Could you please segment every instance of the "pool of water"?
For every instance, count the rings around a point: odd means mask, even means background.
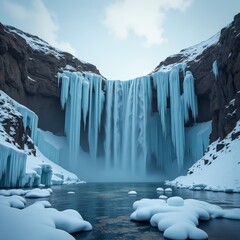
[[[157,228],[151,227],[150,223],[142,223],[130,221],[130,214],[133,212],[132,205],[135,201],[144,198],[158,198],[159,194],[155,191],[157,187],[164,187],[163,184],[155,183],[87,183],[87,184],[53,186],[53,194],[45,200],[49,200],[53,207],[59,210],[74,209],[80,213],[84,219],[92,224],[93,230],[89,232],[81,232],[73,235],[77,240],[82,239],[98,239],[103,240],[122,239],[142,239],[146,240],[155,239],[164,239],[161,232],[159,232]],[[173,189],[173,192],[165,195],[172,196],[180,196],[185,199],[192,198],[206,201],[210,203],[216,204],[224,208],[240,208],[240,194],[230,194],[219,192],[197,191],[192,191],[185,189]],[[214,219],[207,222],[201,222],[199,227],[207,232],[210,240],[240,240],[240,221],[224,219]],[[139,193],[135,196],[128,196],[129,190],[134,190]],[[29,199],[27,204],[31,204],[35,200]],[[69,190],[75,192],[75,194],[68,194]]]

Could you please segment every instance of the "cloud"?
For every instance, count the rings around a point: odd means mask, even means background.
[[[63,41],[58,39],[58,35],[59,26],[57,23],[54,13],[49,11],[41,0],[32,0],[32,6],[27,7],[10,1],[6,1],[4,5],[5,9],[8,13],[16,22],[15,26],[27,32],[38,36],[49,43],[55,47],[60,49],[71,53],[76,56],[76,50],[72,47],[70,43]]]
[[[163,24],[168,10],[172,9],[181,11],[185,11],[191,4],[193,0],[131,0],[118,0],[109,5],[106,9],[106,13],[105,18],[103,22],[107,27],[117,38],[122,39],[126,39],[130,31],[133,31],[136,35],[145,38],[145,47],[150,47],[153,45],[157,45],[161,44],[166,40],[163,34],[164,32],[164,28]]]

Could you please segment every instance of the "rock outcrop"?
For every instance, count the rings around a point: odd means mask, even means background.
[[[92,72],[100,74],[97,68],[93,65],[88,63],[84,63],[70,54],[56,49],[52,47],[47,43],[39,38],[23,32],[13,27],[5,26],[0,23],[0,89],[20,103],[26,106],[41,116],[39,120],[39,124],[42,129],[49,130],[55,133],[59,133],[63,130],[64,120],[64,112],[61,110],[59,102],[60,92],[58,85],[57,73],[65,69],[70,70]],[[51,122],[46,120],[51,118]]]
[[[194,74],[195,80],[195,91],[198,96],[199,106],[199,114],[198,121],[200,122],[208,120],[212,120],[212,132],[210,138],[211,142],[219,138],[223,139],[226,135],[232,131],[236,123],[240,118],[240,37],[240,14],[238,14],[234,17],[234,21],[226,27],[221,30],[222,31],[208,40],[201,43],[190,48],[182,50],[180,53],[169,57],[158,65],[154,71],[167,67],[176,63],[183,62],[187,62],[187,68]],[[212,67],[215,60],[218,68],[218,74],[215,78]]]

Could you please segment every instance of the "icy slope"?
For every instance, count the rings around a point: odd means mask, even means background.
[[[201,189],[217,191],[236,192],[240,192],[240,121],[238,121],[233,131],[227,135],[227,137],[221,141],[216,141],[211,144],[208,148],[208,150],[203,157],[192,166],[189,170],[187,176],[181,176],[172,181],[166,183],[180,187],[188,187],[192,189],[199,190]]]
[[[40,184],[47,184],[45,185],[55,184],[70,183],[79,181],[77,176],[67,171],[61,167],[47,159],[38,149],[34,144],[32,140],[29,136],[30,131],[35,132],[36,124],[32,124],[32,118],[36,120],[33,113],[31,111],[17,103],[5,94],[4,92],[0,91],[0,186],[4,187],[27,186],[36,186]],[[21,109],[25,109],[23,115],[18,110]],[[30,128],[27,126],[31,125]]]

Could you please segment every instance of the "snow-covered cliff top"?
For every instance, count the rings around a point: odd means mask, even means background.
[[[219,32],[207,40],[200,42],[202,43],[197,44],[185,49],[181,50],[179,53],[169,56],[169,58],[179,58],[178,63],[187,63],[193,61],[197,62],[201,59],[197,58],[201,55],[202,55],[203,51],[212,46],[218,44],[221,33]],[[153,71],[168,71],[172,69],[172,67],[177,63],[172,63],[174,64],[164,65],[159,66]]]

